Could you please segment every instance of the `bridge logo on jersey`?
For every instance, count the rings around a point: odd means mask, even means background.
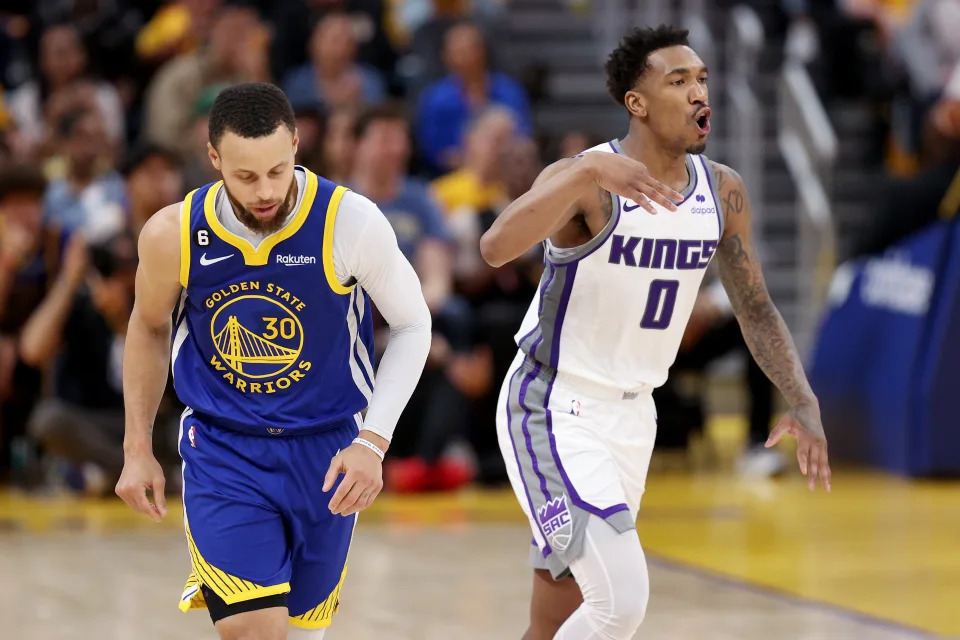
[[[205,300],[205,307],[215,310],[210,322],[210,335],[216,352],[208,363],[229,384],[244,393],[273,393],[287,389],[304,379],[312,364],[300,358],[304,343],[304,329],[298,314],[307,306],[301,299],[288,290],[272,283],[248,281],[228,286],[212,294]]]
[[[538,509],[538,515],[542,532],[552,548],[559,552],[566,550],[570,544],[572,535],[572,521],[570,512],[567,505],[567,494],[561,494]]]
[[[644,268],[690,270],[703,269],[707,267],[717,248],[718,240],[679,240],[667,238],[643,238],[613,234],[610,244],[609,263]]]

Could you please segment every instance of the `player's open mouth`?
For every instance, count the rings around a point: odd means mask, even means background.
[[[711,129],[710,122],[710,117],[712,113],[711,109],[708,106],[699,112],[695,121],[698,130],[701,135],[705,135],[709,133]]]
[[[268,217],[275,213],[279,207],[279,203],[265,207],[254,207],[253,212],[259,217]]]

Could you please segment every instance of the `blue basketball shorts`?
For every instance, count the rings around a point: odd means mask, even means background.
[[[358,424],[351,419],[331,430],[303,435],[251,435],[216,427],[212,419],[195,417],[188,408],[182,420],[179,449],[183,462],[183,489],[184,521],[192,570],[180,600],[181,611],[206,607],[201,585],[207,587],[229,605],[271,595],[285,594],[291,625],[308,629],[328,627],[339,605],[339,595],[346,573],[346,561],[357,516],[332,515],[327,505],[340,480],[329,492],[322,492],[323,481],[332,458],[351,443],[358,433]]]

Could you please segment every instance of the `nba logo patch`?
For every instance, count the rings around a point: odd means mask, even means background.
[[[188,431],[188,436],[190,443],[193,448],[196,448],[196,427],[192,425]]]
[[[572,533],[572,520],[567,504],[567,494],[562,494],[538,509],[538,516],[543,534],[553,549],[559,552],[564,551],[570,544]]]
[[[575,416],[580,416],[581,404],[578,400],[575,399],[571,401],[571,406],[570,413]]]

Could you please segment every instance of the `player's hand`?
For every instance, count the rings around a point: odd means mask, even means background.
[[[826,491],[831,491],[831,472],[828,460],[827,442],[821,422],[819,410],[816,406],[807,404],[791,408],[789,412],[781,418],[774,428],[765,444],[768,448],[774,446],[786,433],[797,439],[797,456],[801,472],[808,477],[808,486],[811,491],[815,490],[818,475]]]
[[[164,493],[165,485],[165,480],[162,468],[152,453],[148,451],[144,453],[132,454],[126,454],[123,469],[115,490],[117,495],[133,510],[143,514],[155,521],[160,522],[167,512]],[[154,503],[150,502],[147,497],[147,490],[152,490]]]
[[[588,153],[585,158],[594,164],[597,185],[605,190],[631,200],[652,214],[658,213],[650,201],[655,202],[672,211],[677,211],[677,204],[683,200],[682,195],[652,177],[645,165],[621,153]]]
[[[332,488],[340,474],[346,474],[330,501],[328,506],[332,513],[348,516],[358,512],[370,506],[383,487],[381,458],[372,450],[360,444],[353,443],[334,457],[326,474],[322,491],[327,492]],[[368,431],[361,431],[360,436],[385,450],[389,444],[387,440]]]

